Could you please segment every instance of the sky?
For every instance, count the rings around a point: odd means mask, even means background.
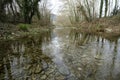
[[[63,3],[59,0],[50,0],[51,7],[52,11],[52,13],[57,15],[58,13],[59,15],[59,11],[61,8]]]

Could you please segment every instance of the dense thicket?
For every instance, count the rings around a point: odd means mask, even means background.
[[[21,16],[23,17],[25,23],[29,23],[30,24],[32,20],[32,18],[36,13],[39,19],[40,18],[39,7],[38,3],[42,0],[16,0],[17,3],[19,7]]]
[[[46,7],[47,6],[42,6],[42,10],[40,4],[47,4],[45,3],[41,3],[41,0],[0,0],[0,22],[7,22],[18,23],[22,23],[20,22],[30,24],[32,21],[33,16],[36,15],[38,19],[41,19],[42,20],[41,16],[43,17],[43,14],[41,13],[45,12],[44,13],[45,16],[45,14],[49,14],[50,13],[45,13],[46,12],[45,10],[47,10]],[[43,10],[44,7],[44,10],[44,11]]]

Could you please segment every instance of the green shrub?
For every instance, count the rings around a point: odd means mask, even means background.
[[[19,24],[18,27],[18,29],[24,31],[28,31],[28,28],[31,26],[28,24]]]

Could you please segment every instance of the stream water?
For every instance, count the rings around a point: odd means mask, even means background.
[[[77,31],[77,29],[73,28],[66,27],[66,28],[61,27],[57,27],[53,29],[53,30],[45,32],[41,34],[30,37],[23,38],[16,40],[14,40],[0,41],[0,80],[120,80],[120,39],[118,38],[113,39],[113,38],[109,39],[98,36],[88,34],[84,34]]]

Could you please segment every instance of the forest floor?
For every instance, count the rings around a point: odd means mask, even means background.
[[[80,29],[76,29],[79,31],[83,33],[93,34],[102,36],[108,38],[112,38],[119,37],[120,35],[120,15],[115,16],[111,17],[110,17],[98,19],[96,19],[91,22],[84,22],[84,21],[80,23],[75,25],[76,26]]]

